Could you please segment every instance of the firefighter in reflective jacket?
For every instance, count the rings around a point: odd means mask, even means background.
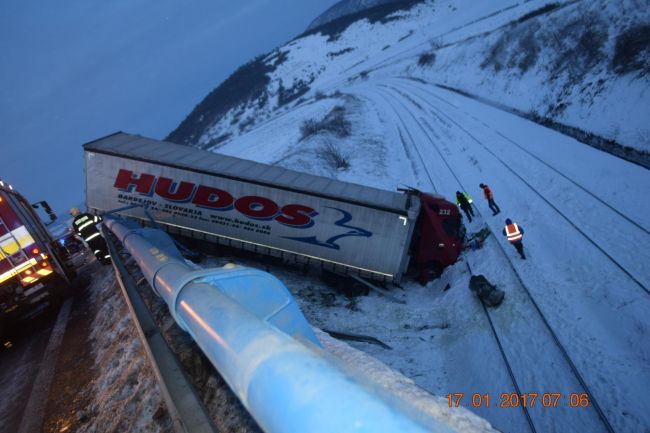
[[[81,213],[78,208],[71,208],[70,213],[74,218],[72,225],[75,232],[77,234],[86,242],[99,262],[103,264],[110,264],[110,255],[105,241],[96,225],[102,221],[102,217],[92,215],[88,213]]]
[[[503,235],[507,237],[508,241],[512,244],[520,255],[521,259],[525,260],[526,259],[523,248],[523,241],[522,243],[524,228],[512,222],[509,218],[505,220],[505,227],[503,230]]]

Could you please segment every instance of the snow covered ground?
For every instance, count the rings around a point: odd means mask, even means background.
[[[422,387],[441,396],[456,392],[490,394],[494,402],[503,393],[562,393],[562,397],[585,392],[534,305],[535,301],[615,431],[642,431],[650,422],[645,407],[650,380],[648,338],[650,323],[645,312],[650,306],[650,274],[645,264],[650,262],[647,203],[636,203],[629,197],[641,197],[650,177],[648,171],[516,116],[417,80],[396,78],[360,83],[345,90],[352,94],[339,102],[349,110],[355,132],[354,137],[335,141],[352,167],[336,172],[314,153],[322,141],[334,139],[324,135],[296,145],[301,151],[285,147],[287,142],[297,142],[300,119],[323,116],[334,104],[329,98],[294,111],[219,149],[223,152],[386,188],[407,184],[453,197],[455,190],[469,190],[482,217],[468,226],[472,232],[487,224],[497,236],[489,238],[484,249],[468,254],[439,280],[423,288],[410,281],[398,295],[408,303],[400,306],[374,294],[351,302],[336,296],[334,303],[322,302],[328,289],[277,269],[270,271],[280,277],[296,295],[307,316],[316,326],[376,337],[394,349],[352,343],[415,380]],[[538,405],[529,411],[534,424],[541,431],[608,431],[594,408],[545,408]],[[505,303],[490,313],[519,388],[516,392],[481,306],[467,289],[469,276],[466,264],[507,292]],[[504,409],[497,405],[472,409],[502,431],[527,431],[525,414],[519,409]],[[529,259],[522,263],[500,233],[505,217],[511,217],[526,229],[525,244]],[[490,183],[503,214],[490,217],[478,187],[479,182]],[[442,291],[448,282],[452,289]]]
[[[483,249],[466,254],[460,262],[425,288],[409,281],[396,293],[407,305],[396,304],[376,294],[350,301],[330,292],[323,284],[278,268],[270,270],[286,282],[315,326],[376,337],[394,349],[361,343],[351,343],[413,379],[419,386],[438,395],[489,393],[493,404],[471,409],[504,432],[530,431],[526,413],[520,408],[499,408],[501,393],[562,393],[559,407],[532,406],[528,415],[537,431],[649,431],[650,347],[650,231],[650,205],[645,198],[650,180],[649,171],[510,113],[438,87],[436,83],[452,83],[526,111],[556,90],[543,80],[544,59],[514,86],[514,77],[493,76],[485,87],[477,55],[513,21],[547,2],[483,2],[470,9],[461,1],[446,1],[422,6],[402,15],[408,17],[383,24],[355,23],[335,41],[325,42],[326,37],[314,34],[283,47],[289,58],[272,73],[288,87],[292,81],[309,77],[311,90],[294,104],[261,108],[250,104],[241,118],[259,117],[260,121],[214,147],[214,151],[391,190],[406,184],[452,197],[457,190],[469,191],[481,216],[468,227],[473,232],[486,225],[494,232]],[[601,69],[607,90],[588,100],[572,95],[572,107],[557,118],[587,130],[611,136],[642,149],[644,141],[604,133],[612,124],[647,137],[647,77],[619,76]],[[473,274],[482,274],[506,292],[505,304],[488,312],[513,373],[511,378],[484,309],[468,290],[469,266]],[[325,132],[304,138],[300,127],[307,120],[322,120],[338,106],[353,127],[350,137]],[[523,226],[528,261],[521,261],[501,233],[506,216]],[[555,12],[565,20],[585,9],[594,12],[602,3],[566,2]],[[489,183],[503,212],[495,218],[489,214],[478,183]],[[233,118],[228,116],[215,124],[201,140],[203,144],[232,129]],[[595,400],[588,408],[569,407],[569,394],[586,392],[583,382]],[[452,42],[470,51],[461,63],[454,51],[437,51]],[[416,65],[423,51],[436,53],[435,66]],[[327,155],[332,146],[348,165],[333,164]],[[620,22],[609,6],[601,19]],[[604,121],[602,108],[610,107],[613,114]],[[623,108],[629,105],[637,107],[631,115]],[[626,92],[613,92],[626,82]],[[608,47],[616,35],[612,26]],[[622,11],[632,6],[621,0]]]
[[[645,0],[586,1],[575,0],[552,2],[547,0],[471,2],[464,0],[441,0],[434,2],[425,2],[409,11],[396,13],[386,22],[358,21],[336,36],[316,34],[295,40],[271,53],[266,59],[268,64],[275,64],[281,54],[287,57],[269,74],[270,82],[264,95],[232,109],[208,128],[198,142],[202,145],[216,142],[227,133],[235,137],[283,110],[291,110],[291,104],[280,106],[280,90],[308,85],[311,89],[299,103],[320,92],[343,89],[349,80],[371,78],[384,74],[389,76],[408,75],[457,88],[533,115],[545,117],[643,151],[650,150],[647,114],[650,109],[648,94],[650,59],[645,42],[650,35],[650,8]]]
[[[648,149],[648,75],[642,74],[645,56],[637,58],[641,69],[623,74],[613,68],[618,38],[628,30],[647,22],[649,9],[644,1],[509,1],[475,2],[445,0],[425,3],[382,22],[359,21],[335,37],[317,34],[297,39],[267,56],[268,63],[277,62],[265,95],[231,110],[207,129],[196,145],[222,153],[390,190],[406,185],[452,197],[458,189],[473,194],[478,217],[467,226],[471,233],[487,225],[493,232],[482,249],[467,253],[438,279],[423,287],[410,280],[391,292],[406,303],[402,305],[375,293],[355,299],[344,298],[316,276],[250,258],[243,263],[268,270],[286,283],[314,327],[376,337],[390,347],[358,342],[349,343],[412,379],[419,387],[446,400],[448,394],[464,393],[463,407],[471,406],[471,396],[480,395],[483,403],[469,409],[502,431],[649,432],[650,340],[650,205],[646,200],[650,171],[498,108],[444,89],[436,84],[449,85],[526,112],[537,113],[640,149]],[[470,274],[482,274],[507,293],[503,305],[486,310],[468,289]],[[521,261],[501,233],[506,216],[523,226],[527,261]],[[503,213],[490,216],[478,184],[489,183]],[[532,407],[500,407],[512,393],[539,396]],[[290,103],[279,105],[280,91],[309,85],[309,91]],[[304,125],[330,118],[338,119],[319,132],[305,135]],[[589,407],[572,407],[571,395],[590,393]],[[545,407],[542,395],[559,393],[558,407]],[[553,34],[573,28],[559,44],[548,42]],[[531,38],[541,46],[517,50]],[[350,134],[336,131],[349,121]],[[524,52],[536,53],[534,59],[517,57]],[[360,366],[371,361],[353,357]],[[331,339],[327,349],[337,352]]]
[[[160,391],[116,280],[106,270],[100,269],[90,290],[92,299],[98,306],[93,323],[92,339],[95,358],[94,370],[98,376],[86,387],[77,391],[89,401],[88,407],[77,415],[77,419],[82,419],[78,431],[90,432],[97,431],[169,432],[172,428]],[[331,360],[347,372],[377,390],[382,389],[409,404],[424,415],[440,420],[454,431],[466,433],[492,433],[497,431],[487,422],[464,408],[450,408],[447,398],[434,396],[400,373],[367,354],[331,337],[315,327],[316,333],[323,346],[332,356]],[[140,288],[161,327],[165,328],[170,342],[195,385],[218,430],[226,432],[256,432],[261,431],[236,401],[236,396],[228,390],[225,382],[202,364],[207,362],[198,353],[199,349],[183,331],[174,326],[165,304],[156,297],[143,279]],[[285,273],[286,279],[295,282],[294,287],[302,287],[307,280],[319,284],[317,280],[281,267],[276,273]],[[225,257],[209,259],[203,266],[221,266],[232,259]],[[250,264],[260,264],[251,259]]]

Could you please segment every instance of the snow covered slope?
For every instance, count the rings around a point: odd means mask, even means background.
[[[391,190],[405,184],[451,197],[459,189],[473,194],[479,215],[467,228],[473,232],[486,225],[494,232],[482,250],[467,253],[439,279],[422,289],[413,282],[394,292],[407,304],[395,304],[375,294],[352,301],[323,295],[327,288],[314,280],[279,268],[270,270],[289,285],[314,326],[376,336],[394,349],[354,344],[413,379],[420,386],[441,396],[457,393],[489,395],[492,403],[470,408],[500,430],[510,432],[531,431],[647,432],[650,420],[647,409],[650,378],[650,205],[646,199],[650,173],[647,169],[606,153],[530,120],[548,119],[640,150],[650,150],[650,112],[647,2],[629,0],[556,2],[502,0],[486,2],[443,0],[425,3],[385,16],[372,16],[344,27],[304,36],[247,65],[205,99],[171,136],[172,140],[231,155]],[[471,274],[483,274],[507,293],[504,305],[489,311],[466,289]],[[500,233],[507,216],[523,226],[528,261],[521,261]],[[500,407],[502,395],[537,394],[540,400],[530,407]],[[489,183],[503,212],[498,217],[488,214],[478,183]],[[543,395],[557,393],[562,398],[558,406],[539,405]],[[572,395],[588,395],[589,406],[573,407]]]
[[[368,19],[333,27],[295,40],[269,54],[244,66],[205,99],[169,138],[176,142],[206,146],[217,144],[249,130],[264,120],[313,97],[344,88],[346,80],[371,78],[382,75],[406,75],[453,87],[521,111],[540,120],[553,120],[640,150],[650,150],[650,132],[646,115],[650,109],[648,90],[650,66],[650,9],[646,1],[629,0],[552,2],[536,0],[521,3],[505,0],[475,3],[464,0],[444,0],[417,5],[407,12],[400,11],[388,16],[369,14]]]
[[[311,22],[307,29],[310,30],[318,27],[333,21],[344,16],[360,12],[367,9],[389,3],[395,3],[400,2],[405,3],[411,0],[342,0],[332,6]]]

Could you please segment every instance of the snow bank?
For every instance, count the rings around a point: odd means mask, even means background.
[[[346,370],[353,372],[356,377],[365,378],[368,382],[381,387],[389,393],[398,397],[427,415],[441,421],[460,433],[481,432],[497,432],[487,421],[475,415],[463,408],[450,408],[447,398],[434,396],[417,385],[413,381],[387,366],[378,360],[342,342],[331,337],[319,329],[314,328],[317,335],[326,350],[335,356],[344,366]]]

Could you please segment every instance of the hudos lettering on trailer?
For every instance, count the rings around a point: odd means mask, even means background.
[[[247,217],[257,220],[266,221],[275,220],[281,224],[295,228],[308,228],[314,225],[314,217],[319,213],[311,207],[299,204],[288,204],[281,207],[271,199],[259,196],[245,196],[236,198],[227,191],[213,187],[185,181],[178,182],[168,178],[156,176],[145,173],[136,174],[130,170],[120,169],[115,180],[114,187],[123,192],[136,193],[151,197],[155,195],[167,201],[178,203],[191,203],[199,207],[217,211],[230,211],[234,209]]]

